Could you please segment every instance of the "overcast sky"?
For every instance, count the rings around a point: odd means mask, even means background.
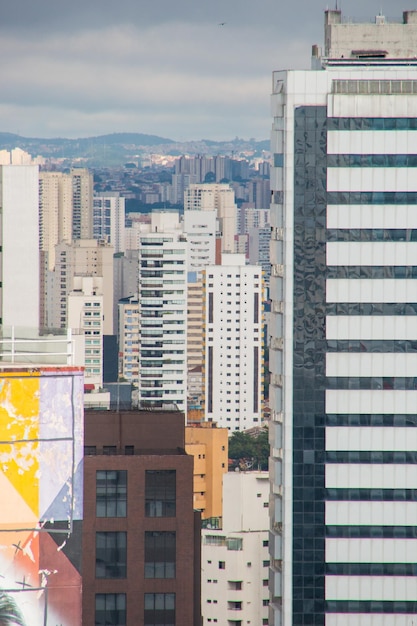
[[[0,18],[0,132],[10,132],[31,137],[85,137],[117,132],[140,132],[159,135],[181,141],[196,139],[228,140],[234,137],[267,139],[270,131],[269,99],[272,69],[309,68],[312,43],[323,43],[323,10],[335,7],[335,0],[40,0],[4,0]],[[344,15],[369,19],[381,11],[388,17],[401,17],[403,9],[417,8],[416,0],[380,0],[338,0]]]

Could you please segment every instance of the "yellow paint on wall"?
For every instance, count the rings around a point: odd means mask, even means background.
[[[27,377],[20,372],[19,375],[1,378],[0,383],[0,469],[34,513],[39,517],[39,452],[38,447],[39,427],[40,387],[40,377]]]

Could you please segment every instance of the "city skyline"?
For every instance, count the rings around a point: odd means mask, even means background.
[[[328,3],[324,0],[316,3],[300,0],[285,6],[266,0],[261,7],[230,2],[226,7],[217,0],[209,5],[195,5],[187,1],[144,6],[125,0],[115,4],[107,0],[82,5],[78,0],[70,6],[57,5],[48,0],[39,5],[22,2],[4,7],[1,26],[0,50],[7,61],[2,68],[3,97],[0,103],[3,131],[29,136],[62,137],[74,138],[116,132],[139,132],[169,136],[178,141],[193,139],[229,140],[237,135],[264,140],[270,133],[269,102],[271,68],[309,68],[311,43],[321,43],[322,14]],[[388,16],[398,16],[398,3],[394,0],[382,2],[352,0],[343,8],[344,14],[369,20],[382,10]]]

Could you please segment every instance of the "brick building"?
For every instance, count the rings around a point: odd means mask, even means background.
[[[200,514],[193,511],[193,458],[185,453],[184,413],[144,411],[140,412],[87,411],[85,417],[84,502],[83,555],[83,624],[126,626],[186,625],[201,626],[200,590]]]

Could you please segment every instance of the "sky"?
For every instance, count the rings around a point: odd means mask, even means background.
[[[179,141],[209,139],[218,141],[239,138],[268,139],[270,132],[270,108],[271,74],[274,69],[309,69],[312,43],[322,44],[324,9],[335,8],[335,0],[180,0],[12,0],[2,3],[0,28],[0,131],[28,137],[87,137],[119,132],[133,132],[153,134]],[[381,11],[388,18],[401,18],[403,9],[417,8],[417,0],[409,0],[405,6],[397,0],[337,0],[344,15],[368,21]]]

